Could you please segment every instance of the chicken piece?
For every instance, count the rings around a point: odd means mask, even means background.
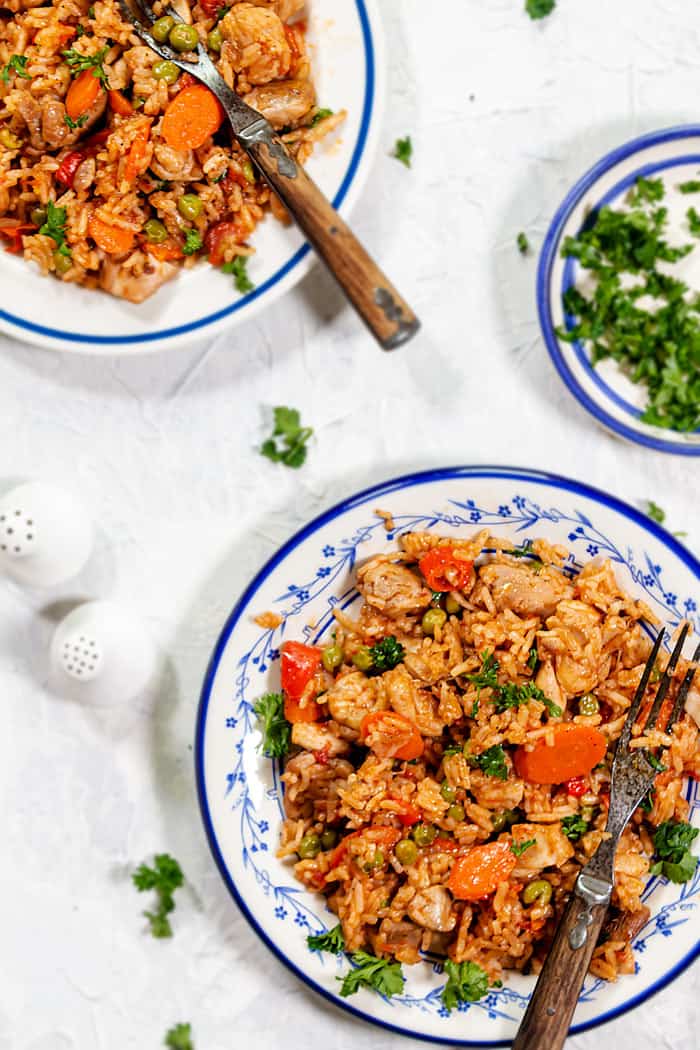
[[[340,738],[326,726],[318,723],[311,723],[297,722],[292,725],[291,739],[293,744],[312,752],[323,752],[327,755],[335,756],[347,753],[350,746],[348,742]]]
[[[470,773],[470,781],[469,790],[474,796],[479,806],[491,810],[516,809],[522,800],[524,792],[524,784],[520,779],[511,779],[504,781],[474,769]]]
[[[445,724],[438,716],[438,702],[432,694],[420,688],[402,664],[383,675],[383,681],[389,706],[399,714],[408,719],[416,726],[421,734],[426,736],[439,737],[442,733]]]
[[[545,569],[538,574],[531,569],[524,566],[492,563],[483,567],[480,572],[480,578],[489,588],[498,611],[509,609],[521,616],[535,615],[545,618],[553,614],[560,600],[573,597],[573,588],[563,576]]]
[[[306,5],[306,0],[249,0],[253,5],[270,9],[285,23],[303,11]],[[37,2],[43,2],[43,0],[37,0]]]
[[[91,108],[83,114],[86,118],[79,128],[70,129],[65,121],[66,111],[64,103],[51,97],[44,99],[41,104],[41,137],[48,146],[55,149],[75,144],[82,135],[89,131],[92,127],[103,115],[107,104],[107,93],[101,90]]]
[[[700,726],[700,690],[694,685],[689,691],[686,699],[685,706],[686,711],[694,721],[699,728]]]
[[[273,127],[278,130],[289,125],[293,125],[302,120],[315,104],[316,96],[313,84],[309,81],[295,79],[255,87],[243,97],[245,101],[269,120]]]
[[[292,60],[292,54],[283,23],[273,10],[246,2],[235,5],[220,22],[219,26],[224,42],[222,57],[230,61],[232,68],[239,74],[243,74],[251,84],[267,84],[270,80],[282,79],[288,75]]]
[[[578,695],[590,691],[609,676],[611,656],[602,652],[603,635],[601,625],[602,615],[587,604],[577,600],[563,600],[558,606],[556,614],[547,619],[547,630],[538,635],[540,651],[553,653],[556,677],[562,690],[569,695]]]
[[[169,181],[187,181],[192,178],[195,161],[194,154],[191,150],[180,151],[176,150],[162,142],[155,143],[150,169],[157,178]]]
[[[99,277],[99,283],[101,288],[113,295],[138,305],[152,295],[165,283],[177,274],[179,268],[172,262],[157,260],[147,254],[141,274],[136,274],[131,266],[127,267],[121,262],[107,258],[103,261]],[[133,256],[129,260],[130,264]]]
[[[435,885],[418,892],[411,902],[407,910],[407,914],[417,925],[429,930],[440,932],[448,932],[454,929],[456,922],[456,917],[453,913],[453,902],[450,893],[444,886]]]
[[[608,919],[603,929],[606,939],[610,941],[625,941],[631,944],[646,924],[651,914],[650,909],[646,906],[642,906],[638,911],[623,911],[617,917]]]
[[[520,845],[534,838],[535,843],[527,848],[518,858],[516,867],[513,872],[513,879],[525,878],[548,867],[559,867],[574,854],[574,848],[571,843],[556,825],[544,826],[532,823],[515,824],[510,833],[514,843]],[[500,836],[505,842],[509,836]]]
[[[369,713],[387,709],[389,705],[381,678],[367,678],[360,670],[343,676],[334,683],[325,695],[329,712],[334,720],[359,732],[363,718]]]
[[[560,707],[563,713],[566,706],[566,701],[562,694],[553,664],[550,660],[545,660],[541,665],[536,674],[535,681],[536,686],[542,690],[546,697]]]
[[[410,965],[420,961],[419,949],[423,934],[422,930],[410,922],[404,920],[397,922],[387,918],[382,921],[378,931],[373,938],[373,946],[376,954],[391,954],[400,962]]]
[[[367,603],[392,618],[408,613],[417,613],[426,609],[432,599],[432,594],[411,571],[401,564],[393,563],[380,556],[369,561],[359,569],[357,576],[357,587]]]
[[[290,819],[313,818],[329,823],[337,819],[339,807],[339,791],[347,785],[348,779],[354,772],[354,767],[344,758],[329,758],[326,763],[317,762],[313,754],[307,751],[303,751],[288,760],[282,779],[285,785],[284,802],[286,816]]]

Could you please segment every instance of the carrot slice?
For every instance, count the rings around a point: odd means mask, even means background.
[[[164,114],[161,126],[162,137],[171,148],[182,152],[200,147],[208,138],[216,132],[223,122],[224,114],[222,107],[212,92],[202,84],[197,84],[182,88],[169,104]]]
[[[123,116],[130,116],[133,112],[133,107],[131,103],[121,91],[117,90],[110,90],[108,93],[109,103],[110,107],[115,114]]]
[[[66,113],[73,120],[78,119],[92,107],[101,91],[101,87],[99,79],[93,75],[92,70],[84,70],[70,85],[65,101]]]
[[[507,879],[516,864],[516,857],[511,851],[509,843],[500,841],[474,847],[466,854],[457,858],[453,865],[448,882],[448,887],[454,896],[461,900],[478,901],[491,895],[498,887],[500,883]]]
[[[330,858],[330,868],[337,867],[345,858],[352,841],[362,837],[376,846],[389,850],[396,844],[401,837],[401,833],[396,829],[382,826],[370,826],[350,833],[335,847]]]
[[[185,257],[179,244],[174,239],[170,239],[159,244],[147,242],[144,246],[146,251],[160,261],[164,261],[177,260]]]
[[[586,776],[604,757],[607,749],[607,739],[600,731],[591,726],[572,723],[564,723],[552,727],[554,746],[548,746],[545,738],[539,739],[532,750],[518,748],[514,755],[514,765],[518,776],[532,783],[549,784],[560,784],[574,777]]]
[[[363,718],[360,729],[361,741],[369,747],[381,758],[396,758],[407,761],[417,758],[423,753],[424,745],[422,737],[416,726],[407,718],[393,711],[379,711],[370,713]]]
[[[322,716],[322,707],[314,700],[310,700],[302,707],[299,700],[290,698],[285,693],[284,700],[284,715],[288,722],[293,724],[301,722],[317,722]]]
[[[88,232],[99,248],[109,254],[125,254],[132,248],[134,240],[134,233],[126,229],[111,225],[93,215],[88,222]]]
[[[141,174],[147,168],[150,158],[148,148],[150,133],[150,125],[144,125],[137,132],[132,142],[126,161],[124,169],[124,178],[129,182],[134,182],[139,174]]]

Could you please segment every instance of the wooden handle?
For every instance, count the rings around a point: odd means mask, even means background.
[[[420,322],[406,302],[379,268],[321,191],[300,166],[290,156],[279,138],[266,136],[254,141],[241,141],[267,181],[294,218],[298,225],[338,282],[374,336],[385,350],[394,350],[409,340],[419,330]]]
[[[574,893],[561,920],[552,945],[511,1050],[560,1050],[564,1045],[578,999],[607,911],[607,904],[590,907]],[[568,938],[575,928],[588,934],[582,947],[573,949]],[[584,921],[587,910],[590,925]]]

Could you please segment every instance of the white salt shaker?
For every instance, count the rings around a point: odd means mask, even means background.
[[[155,646],[144,628],[129,611],[111,602],[91,601],[76,607],[59,624],[53,636],[50,649],[51,685],[60,694],[98,704],[113,704],[130,700],[142,693],[152,680],[156,665]]]
[[[92,522],[84,507],[71,494],[56,486],[39,482],[27,482],[0,496],[0,571],[21,584],[37,587],[50,588],[76,576],[86,564],[92,551],[94,535]]]

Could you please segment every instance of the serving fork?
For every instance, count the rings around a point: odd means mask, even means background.
[[[655,641],[624,724],[614,755],[610,788],[610,803],[604,837],[596,851],[577,877],[571,897],[557,929],[555,937],[511,1050],[559,1050],[563,1047],[583,983],[609,907],[614,881],[614,859],[619,840],[632,815],[653,786],[659,764],[646,748],[630,749],[631,735],[655,665],[665,633],[662,629]],[[689,630],[684,624],[660,682],[644,726],[644,733],[653,730],[656,726]],[[695,668],[691,666],[683,678],[664,731],[669,732],[681,713],[694,678]],[[700,659],[700,645],[693,656],[694,664]]]
[[[197,60],[186,60],[166,43],[157,42],[148,28],[158,19],[146,0],[120,0],[120,7],[140,38],[157,54],[190,74],[209,88],[223,107],[236,139],[281,201],[337,281],[356,310],[384,350],[393,350],[405,343],[419,330],[420,322],[406,302],[387,278],[321,191],[292,156],[281,138],[266,119],[231,89],[215,67],[200,40],[197,49]],[[168,14],[177,21],[183,21],[174,9],[169,9]]]

